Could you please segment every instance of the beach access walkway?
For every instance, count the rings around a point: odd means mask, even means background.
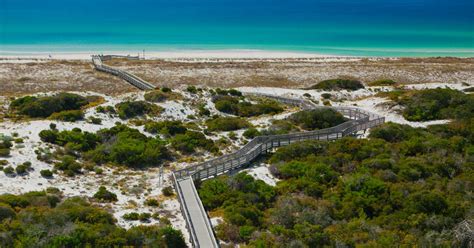
[[[308,100],[296,99],[264,94],[252,94],[254,95],[268,97],[290,105],[295,105],[305,110],[321,108],[331,108],[345,116],[349,120],[334,127],[312,131],[280,135],[259,136],[253,139],[240,149],[233,153],[212,159],[203,163],[190,166],[183,169],[174,171],[172,175],[175,188],[183,215],[190,234],[190,241],[194,247],[205,248],[209,248],[220,247],[215,235],[210,220],[199,196],[194,182],[206,180],[230,172],[235,172],[243,168],[248,165],[261,155],[270,152],[276,148],[298,142],[308,140],[312,140],[329,141],[338,139],[348,136],[353,136],[360,132],[385,123],[385,118],[361,109],[350,107],[334,107],[318,106]],[[95,55],[91,58],[94,65],[97,70],[106,72],[120,77],[138,88],[142,90],[147,90],[154,89],[154,86],[133,75],[122,70],[116,69],[103,64],[101,56]]]
[[[92,62],[96,70],[111,74],[115,76],[119,77],[126,81],[132,85],[142,90],[151,90],[156,88],[155,86],[136,76],[132,74],[127,72],[104,64],[103,61],[103,57],[105,56],[97,55],[93,55],[92,58]],[[106,55],[107,58],[112,57],[111,55]],[[130,58],[134,58],[136,57],[132,57]],[[126,58],[128,57],[123,57]]]
[[[176,191],[181,205],[181,209],[191,236],[191,241],[194,247],[219,247],[218,243],[216,239],[209,219],[195,187],[194,182],[209,179],[230,172],[235,172],[249,164],[261,155],[269,152],[276,148],[300,141],[309,140],[314,140],[329,141],[355,135],[359,132],[380,125],[385,122],[385,118],[381,116],[356,108],[348,107],[328,107],[316,106],[311,102],[300,99],[294,99],[268,95],[263,96],[275,99],[285,103],[299,106],[303,109],[332,108],[345,116],[350,120],[335,127],[313,131],[281,135],[260,136],[253,139],[239,150],[231,154],[226,155],[195,165],[180,170],[174,171],[173,176]]]

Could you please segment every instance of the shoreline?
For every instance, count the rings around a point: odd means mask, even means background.
[[[287,51],[274,51],[262,50],[240,49],[227,49],[223,50],[179,50],[157,51],[145,51],[145,59],[173,59],[177,60],[198,59],[202,60],[205,59],[310,59],[333,58],[357,58],[353,56],[346,56],[330,55],[307,52]],[[90,55],[101,54],[127,56],[139,56],[143,59],[143,52],[129,51],[121,51],[87,52],[32,52],[10,51],[0,51],[0,60],[32,59],[51,60],[88,60],[92,57]]]

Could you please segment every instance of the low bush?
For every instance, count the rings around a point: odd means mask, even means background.
[[[336,111],[332,109],[328,108],[323,108],[321,109],[305,110],[293,114],[288,118],[291,122],[300,127],[306,130],[310,130],[321,129],[332,127],[340,124],[345,122],[346,120],[343,115]]]
[[[167,121],[155,122],[151,121],[146,123],[144,129],[146,131],[154,134],[159,133],[163,135],[170,136],[174,136],[177,134],[184,134],[187,130],[187,129],[183,124],[181,121],[171,121],[165,120]]]
[[[162,108],[156,105],[143,101],[125,101],[127,102],[123,102],[116,105],[117,111],[118,114],[121,119],[127,119],[140,116],[148,115],[152,116],[156,116],[160,114],[162,110]]]
[[[170,100],[178,100],[182,98],[182,97],[179,93],[173,92],[168,88],[162,88],[161,90],[157,90],[148,92],[144,95],[145,100],[151,102],[156,102],[154,103],[160,102],[164,102]]]
[[[42,97],[26,96],[12,101],[9,109],[19,114],[24,115],[31,117],[49,117],[54,113],[58,113],[63,111],[74,110],[78,110],[89,103],[86,98],[76,94],[68,93],[60,93],[55,95]]]
[[[168,197],[172,196],[174,195],[174,191],[172,187],[170,186],[166,186],[168,187],[164,187],[162,190],[163,195],[164,195]]]
[[[324,99],[329,99],[333,96],[329,93],[324,93],[320,95],[322,96],[321,97]]]
[[[363,84],[360,81],[351,79],[329,79],[331,80],[326,80],[322,81],[317,84],[312,86],[307,89],[311,89],[330,90],[332,91],[337,90],[349,90],[353,91],[364,88]]]
[[[126,220],[134,221],[139,220],[139,218],[140,214],[136,212],[132,212],[130,213],[124,214],[122,217]]]
[[[393,80],[389,79],[383,79],[379,80],[373,81],[367,84],[370,86],[393,86],[397,85],[397,82]]]
[[[51,114],[48,119],[55,120],[70,122],[74,122],[79,120],[83,120],[84,118],[84,114],[82,110],[70,110],[66,111],[63,111]]]
[[[3,234],[0,241],[1,247],[128,247],[169,247],[182,248],[187,247],[181,232],[172,228],[169,224],[138,226],[125,229],[118,226],[112,214],[98,206],[90,204],[86,198],[72,197],[74,198],[61,199],[61,192],[51,191],[45,192],[32,192],[22,195],[0,195],[0,220]],[[49,235],[40,235],[36,232],[31,231],[40,226],[40,231]],[[138,213],[137,219],[141,218]],[[143,214],[142,219],[147,216]]]
[[[252,139],[260,135],[261,135],[260,131],[257,130],[259,129],[254,128],[250,128],[246,130],[243,134],[244,137],[248,139]]]
[[[90,117],[89,119],[92,124],[101,125],[102,123],[102,119],[95,117],[91,116],[93,117]]]
[[[474,111],[474,95],[469,95],[457,90],[436,88],[438,89],[430,89],[407,92],[399,97],[396,101],[404,107],[403,115],[407,120],[414,121],[425,121],[445,119],[454,119],[452,118],[462,119],[471,116]]]
[[[188,154],[195,152],[197,148],[201,148],[210,152],[214,153],[218,152],[218,148],[217,148],[212,140],[206,138],[205,135],[199,132],[191,131],[187,131],[183,134],[178,134],[171,139],[171,146],[175,149],[181,152]]]
[[[9,166],[4,168],[3,167],[3,172],[7,175],[13,175],[15,173],[15,169],[14,171],[13,167]]]
[[[101,201],[106,202],[115,202],[119,199],[117,199],[117,195],[107,190],[104,186],[100,186],[98,191],[95,193],[93,197]]]
[[[53,176],[53,174],[50,170],[46,169],[47,170],[41,170],[40,173],[41,176],[47,178],[49,178]]]
[[[23,164],[19,165],[15,168],[15,170],[16,174],[21,175],[26,174],[28,170],[28,166],[27,166]]]
[[[247,120],[237,117],[218,117],[213,119],[206,121],[206,124],[208,128],[208,130],[213,131],[232,131],[251,127],[251,125]]]
[[[71,151],[83,152],[84,159],[97,163],[105,163],[110,162],[125,165],[131,167],[143,167],[159,165],[162,162],[171,158],[170,154],[166,148],[164,142],[155,138],[148,137],[137,130],[128,127],[124,125],[118,125],[109,129],[104,129],[100,130],[95,134],[87,132],[83,132],[78,129],[73,129],[72,131],[44,130],[38,133],[42,141],[66,147]]]
[[[158,207],[159,205],[159,201],[157,199],[151,198],[149,198],[145,200],[144,204],[147,206]]]
[[[213,101],[215,105],[216,109],[224,113],[231,114],[239,116],[244,117],[258,116],[264,114],[277,114],[283,112],[284,108],[276,101],[268,99],[260,99],[258,103],[254,104],[246,101],[240,101],[239,97],[228,96],[224,96],[221,95],[214,97]]]
[[[78,162],[77,163],[75,158],[69,155],[66,155],[62,157],[61,161],[55,164],[54,168],[58,170],[64,171],[65,174],[69,176],[73,176],[77,174],[81,173],[81,166]]]
[[[196,87],[191,85],[186,88],[186,89],[189,93],[196,94],[198,91]]]

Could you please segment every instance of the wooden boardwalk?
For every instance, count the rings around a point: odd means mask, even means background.
[[[323,108],[332,108],[342,114],[350,120],[337,126],[325,129],[313,131],[281,135],[262,136],[256,137],[239,150],[234,153],[226,155],[195,165],[179,170],[175,171],[173,175],[175,187],[181,204],[181,209],[191,235],[191,241],[194,247],[219,247],[212,229],[211,224],[194,185],[194,181],[205,180],[228,172],[237,170],[249,164],[259,156],[279,147],[306,140],[320,140],[327,141],[334,140],[349,136],[376,126],[380,125],[385,122],[385,118],[360,109],[347,107],[323,107],[317,106],[308,101],[297,99],[286,98],[269,95],[263,95],[275,99],[285,103],[299,106],[304,109]]]
[[[101,56],[97,55],[93,55],[92,57],[92,61],[94,66],[96,70],[111,74],[115,76],[119,77],[136,87],[142,90],[151,90],[156,88],[155,86],[134,75],[122,70],[108,66],[104,64]]]

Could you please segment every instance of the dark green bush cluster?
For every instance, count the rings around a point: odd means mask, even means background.
[[[166,148],[164,143],[159,139],[148,137],[137,130],[128,127],[124,125],[118,125],[109,129],[104,129],[100,130],[95,134],[87,132],[83,132],[79,129],[74,129],[71,131],[45,130],[41,131],[39,135],[42,141],[59,145],[71,150],[84,153],[84,158],[97,163],[104,163],[111,162],[137,168],[157,165],[165,160],[170,159],[171,156]]]
[[[6,157],[10,155],[10,149],[13,145],[11,141],[11,138],[6,136],[0,136],[0,157]]]
[[[151,102],[164,102],[170,100],[177,100],[182,98],[182,96],[178,93],[172,92],[170,88],[162,88],[161,90],[157,90],[148,92],[144,95],[145,100]]]
[[[219,149],[216,146],[212,140],[206,138],[205,135],[200,132],[191,131],[187,130],[184,134],[178,134],[171,139],[171,146],[175,149],[186,154],[190,154],[194,152],[199,148],[206,150],[213,153],[217,153]]]
[[[382,79],[374,81],[373,81],[367,84],[370,86],[392,86],[397,85],[397,82],[393,80],[389,79]]]
[[[198,93],[198,90],[195,86],[191,85],[189,87],[188,85],[186,89],[189,93],[196,94]]]
[[[277,102],[273,100],[268,99],[264,100],[260,100],[257,104],[253,104],[247,101],[242,101],[237,97],[230,96],[224,95],[219,95],[213,99],[216,109],[224,113],[231,114],[239,116],[244,117],[258,116],[264,114],[277,114],[283,112],[284,108]]]
[[[252,139],[260,135],[261,135],[260,131],[259,131],[255,128],[250,128],[246,130],[243,134],[244,137],[248,139]]]
[[[474,115],[474,95],[469,95],[457,90],[436,88],[438,89],[429,89],[410,92],[407,92],[398,98],[398,103],[404,106],[403,115],[407,120],[414,121],[424,121],[444,119],[463,118]]]
[[[132,212],[130,213],[124,214],[123,217],[125,220],[134,221],[139,220],[143,222],[147,222],[152,215],[149,213],[142,213]]]
[[[291,115],[288,119],[294,124],[306,130],[310,130],[321,129],[332,127],[340,124],[345,122],[346,120],[342,114],[333,109],[327,108],[322,108],[320,109],[304,110]]]
[[[75,157],[68,155],[66,155],[62,157],[60,162],[55,163],[55,169],[63,171],[66,175],[71,176],[71,177],[77,174],[80,174],[82,168],[81,164],[77,162]]]
[[[236,117],[218,117],[213,119],[206,121],[207,128],[211,131],[232,131],[247,128],[251,126],[251,124],[246,120],[242,118]]]
[[[60,193],[56,190],[48,190],[48,192],[32,192],[22,195],[0,195],[0,229],[2,233],[0,240],[0,247],[122,247],[187,247],[181,232],[165,225],[139,226],[131,228],[127,230],[115,225],[116,221],[110,213],[103,209],[92,205],[85,199],[77,197],[61,200]]]
[[[115,114],[116,112],[115,108],[112,106],[98,106],[96,109],[96,110],[98,113],[111,114]]]
[[[47,170],[41,170],[40,173],[41,176],[46,178],[50,178],[54,175],[53,174],[50,170],[45,169]]]
[[[48,119],[63,121],[69,122],[73,122],[84,119],[84,114],[82,110],[66,110],[68,111],[63,111],[56,113],[51,114]]]
[[[95,134],[87,132],[83,132],[79,128],[75,128],[70,131],[64,130],[66,131],[59,131],[56,129],[51,129],[43,130],[39,133],[40,139],[44,142],[55,144],[66,147],[75,151],[88,151],[95,148],[100,142],[100,137]]]
[[[297,126],[291,121],[287,119],[283,119],[285,120],[272,120],[271,125],[268,129],[260,131],[261,135],[271,135],[286,134],[290,133],[299,132],[301,131],[299,127]]]
[[[102,186],[100,186],[98,191],[94,194],[94,198],[104,202],[114,202],[118,200],[117,197],[117,195],[107,190],[106,187]]]
[[[229,226],[224,226],[217,229],[217,235],[222,239],[227,241],[247,242],[251,237],[252,232],[264,223],[264,211],[274,199],[276,194],[275,189],[260,180],[255,180],[250,176],[245,173],[241,173],[233,177],[220,177],[214,180],[204,181],[199,189],[199,194],[206,209],[213,210],[222,207],[224,211],[225,218]]]
[[[300,244],[307,247],[332,246],[372,246],[376,247],[405,246],[461,247],[464,241],[450,231],[461,226],[462,221],[469,219],[473,199],[464,197],[472,190],[471,182],[473,175],[474,149],[473,120],[459,120],[447,125],[438,125],[425,128],[414,128],[404,125],[388,123],[371,131],[370,139],[346,138],[332,142],[306,141],[280,148],[270,159],[272,174],[280,179],[275,188],[269,186],[277,195],[265,201],[265,205],[252,213],[262,217],[258,223],[228,214],[226,209],[239,209],[239,213],[247,213],[240,207],[251,208],[259,204],[258,195],[247,196],[244,201],[239,197],[252,187],[244,187],[233,190],[238,184],[231,178],[221,177],[203,183],[199,192],[208,210],[224,210],[225,224],[218,225],[217,232],[225,241],[246,242],[251,246],[283,247],[287,244]]]
[[[172,187],[170,186],[166,186],[168,187],[164,187],[162,190],[163,195],[164,195],[169,197],[174,195],[174,191]]]
[[[364,88],[363,84],[360,81],[351,79],[329,79],[331,80],[326,80],[322,81],[317,84],[310,87],[309,89],[332,90],[349,90],[353,91]]]
[[[151,121],[146,123],[145,124],[144,130],[151,133],[155,134],[157,133],[168,136],[174,136],[177,134],[184,134],[187,130],[187,129],[183,124],[181,121],[172,121],[164,120],[166,121],[156,122]]]
[[[122,102],[116,105],[117,112],[120,118],[123,119],[127,119],[140,116],[148,115],[152,116],[156,116],[160,114],[162,110],[162,108],[156,105],[143,101],[125,101],[127,102]]]
[[[474,87],[468,87],[470,88],[466,88],[462,91],[467,92],[469,93],[474,92]]]
[[[235,96],[239,97],[243,95],[242,92],[239,91],[235,89],[230,89],[228,90],[217,88],[216,87],[215,92],[218,95],[222,95]]]
[[[86,98],[76,94],[68,93],[60,93],[55,95],[42,97],[26,96],[12,101],[9,108],[19,114],[24,115],[31,117],[48,117],[55,113],[63,111],[72,110],[78,110],[89,103]]]
[[[15,168],[15,172],[19,175],[23,175],[28,173],[28,171],[32,170],[32,163],[28,161],[26,162],[25,162],[19,165]]]

